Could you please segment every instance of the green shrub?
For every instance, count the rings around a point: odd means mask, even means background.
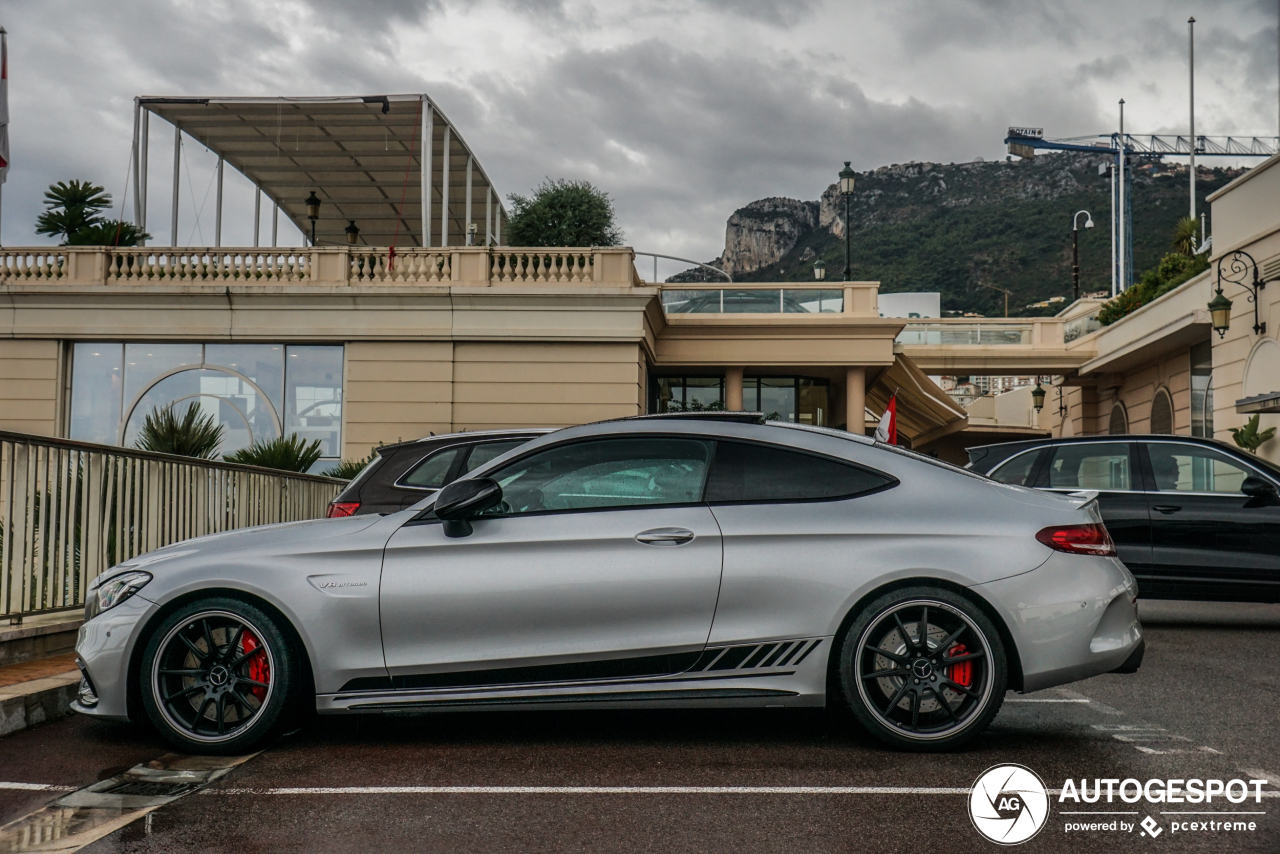
[[[146,416],[135,447],[142,450],[205,459],[216,459],[223,436],[225,425],[216,424],[213,416],[203,413],[198,402],[191,402],[181,418],[176,415],[172,404],[154,409]]]
[[[224,457],[229,462],[275,469],[292,472],[305,473],[321,456],[321,443],[318,439],[308,443],[296,434],[290,435],[255,443]]]
[[[1177,287],[1210,267],[1205,255],[1189,257],[1172,251],[1163,257],[1157,266],[1146,271],[1138,282],[1128,289],[1103,305],[1099,312],[1098,319],[1103,326],[1107,326]]]
[[[323,476],[347,480],[352,480],[360,474],[377,456],[376,451],[370,453],[368,457],[362,459],[348,460],[342,460],[330,469],[321,472]]]

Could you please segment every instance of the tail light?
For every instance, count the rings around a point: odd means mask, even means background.
[[[340,518],[354,515],[360,507],[360,502],[333,502],[328,507],[327,518]]]
[[[1051,548],[1062,552],[1103,556],[1116,556],[1115,545],[1104,525],[1098,523],[1044,528],[1036,534],[1036,540]]]

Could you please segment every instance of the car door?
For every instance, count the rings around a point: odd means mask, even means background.
[[[1276,481],[1244,461],[1213,448],[1185,442],[1154,440],[1143,443],[1152,483],[1147,495],[1152,521],[1153,555],[1159,593],[1168,598],[1275,601],[1280,598],[1280,508],[1275,501],[1248,497],[1241,492],[1242,482],[1250,475]]]
[[[444,537],[441,524],[428,518],[404,525],[386,547],[380,596],[385,657],[395,687],[414,688],[653,675],[684,670],[706,645],[720,584],[722,558],[720,533],[711,511],[700,502],[715,443],[699,439],[647,435],[586,440],[544,447],[489,474],[503,486],[504,503],[473,523],[473,534],[459,538]]]
[[[1090,490],[1099,492],[1098,503],[1105,524],[1117,548],[1117,554],[1134,575],[1141,579],[1149,570],[1152,558],[1150,517],[1142,483],[1135,444],[1128,442],[1076,442],[1051,446],[1049,456],[1036,475],[1036,487],[1052,491],[1066,493]]]

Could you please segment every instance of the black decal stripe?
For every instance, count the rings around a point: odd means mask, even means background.
[[[742,666],[745,668],[752,668],[758,666],[762,660],[772,652],[777,646],[777,644],[763,644]]]
[[[559,664],[407,675],[392,677],[392,684],[396,690],[431,688],[468,687],[530,683],[566,682],[618,678],[629,678],[675,674],[685,671],[698,660],[700,653],[651,656]]]
[[[821,639],[817,639],[793,662],[793,666],[797,666],[821,643]]]
[[[770,667],[774,666],[778,659],[789,649],[795,645],[794,642],[784,642],[779,644],[772,654],[759,666],[764,667]]]
[[[519,697],[433,700],[357,704],[347,708],[351,710],[385,711],[438,708],[564,703],[623,702],[651,702],[713,699],[788,697],[797,696],[798,692],[775,689],[728,688],[724,689],[688,689],[682,690],[553,695],[534,697]]]

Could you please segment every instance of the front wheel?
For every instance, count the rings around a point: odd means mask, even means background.
[[[840,659],[841,687],[855,717],[874,735],[893,746],[914,751],[933,751],[954,747],[973,738],[988,725],[1001,707],[1007,684],[1007,663],[1004,647],[992,621],[967,598],[943,588],[915,587],[891,592],[871,603],[860,613],[843,637]]]
[[[164,620],[148,640],[142,658],[139,676],[143,704],[150,721],[167,740],[185,752],[230,755],[250,753],[287,724],[293,694],[299,684],[296,654],[275,619],[257,606],[236,599],[215,597],[187,604]]]

